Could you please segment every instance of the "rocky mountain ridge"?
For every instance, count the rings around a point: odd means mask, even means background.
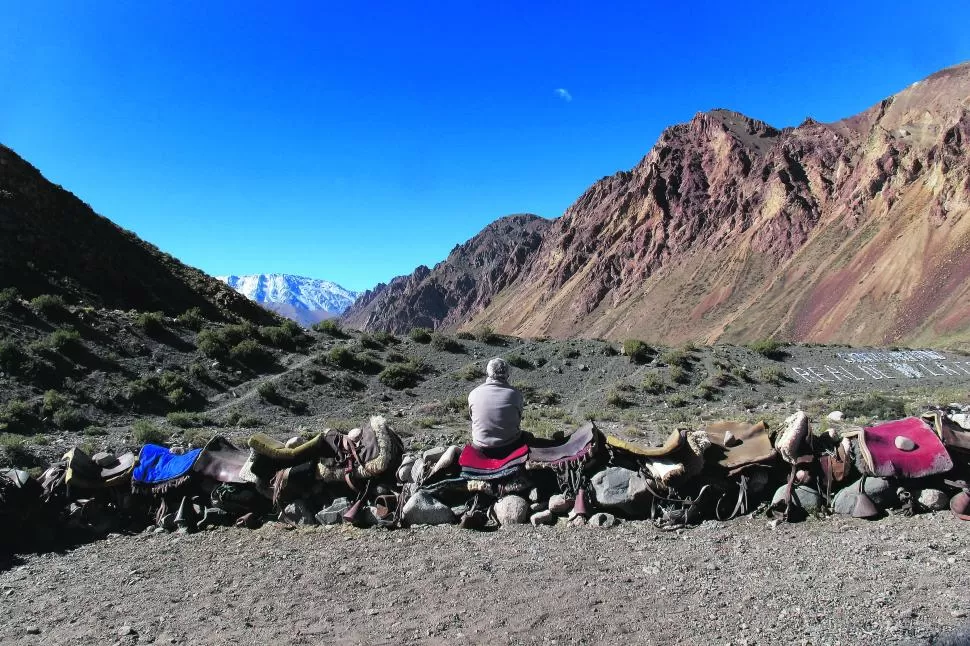
[[[970,131],[970,63],[937,72],[856,116],[825,125],[810,119],[794,128],[779,129],[737,113],[719,109],[699,114],[686,123],[667,128],[637,167],[596,181],[564,214],[545,227],[527,263],[511,263],[509,271],[479,285],[480,270],[454,254],[434,269],[437,273],[460,273],[479,286],[475,298],[461,309],[442,310],[439,303],[461,300],[460,292],[442,295],[433,316],[423,317],[412,302],[406,316],[393,300],[384,301],[381,317],[357,322],[374,329],[396,329],[400,320],[422,320],[446,328],[470,328],[486,322],[503,333],[525,336],[639,338],[666,343],[731,341],[740,342],[771,336],[787,340],[853,344],[956,343],[970,341],[969,281],[970,189],[966,147]],[[411,277],[395,279],[390,285],[420,282],[427,269],[419,269]],[[389,286],[377,289],[368,300],[380,300]]]

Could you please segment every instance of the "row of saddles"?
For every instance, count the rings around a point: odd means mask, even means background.
[[[483,451],[471,445],[434,448],[407,454],[400,438],[379,415],[345,434],[334,430],[281,442],[262,433],[253,435],[242,449],[219,435],[195,450],[147,444],[136,454],[89,454],[76,447],[36,479],[18,468],[0,472],[0,526],[8,529],[0,539],[0,548],[42,547],[49,537],[81,539],[128,531],[193,531],[218,524],[256,527],[269,520],[293,524],[350,524],[388,527],[451,523],[481,530],[518,522],[609,525],[619,518],[651,520],[663,528],[687,527],[712,518],[723,520],[756,512],[788,521],[835,512],[870,519],[898,509],[905,513],[949,509],[960,519],[970,520],[970,417],[959,408],[947,407],[897,421],[812,433],[807,415],[795,412],[773,435],[764,423],[716,422],[699,428],[674,430],[661,446],[648,446],[605,434],[590,421],[567,436],[544,439],[525,434],[521,444]]]

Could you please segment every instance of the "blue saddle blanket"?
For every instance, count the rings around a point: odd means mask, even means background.
[[[132,476],[133,484],[146,485],[150,487],[178,482],[189,476],[192,468],[203,449],[194,449],[181,454],[173,454],[168,448],[152,444],[146,444],[140,451],[138,462],[133,471]]]

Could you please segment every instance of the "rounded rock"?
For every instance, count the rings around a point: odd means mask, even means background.
[[[822,497],[812,488],[805,486],[798,485],[793,488],[792,493],[793,502],[801,506],[807,513],[812,514],[817,512],[823,507],[824,503]],[[787,485],[782,485],[776,491],[772,499],[772,505],[784,500],[787,489]]]
[[[897,436],[894,441],[896,448],[902,451],[913,451],[916,447],[916,443],[911,439],[907,437],[903,436]]]
[[[574,500],[564,494],[555,494],[549,498],[548,504],[548,508],[553,514],[564,515],[568,513],[572,510],[574,504]]]
[[[591,526],[603,529],[608,529],[614,527],[617,523],[615,516],[611,514],[602,512],[594,513],[589,519],[587,523]]]
[[[941,511],[949,509],[949,496],[943,491],[936,489],[923,489],[919,492],[918,499],[918,503],[930,511]]]
[[[530,514],[530,506],[528,501],[524,498],[514,495],[508,495],[498,500],[494,506],[494,510],[496,518],[501,525],[516,524],[523,524],[529,522]]]

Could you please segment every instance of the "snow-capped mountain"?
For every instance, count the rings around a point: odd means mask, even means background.
[[[324,319],[338,316],[351,305],[358,296],[358,292],[348,290],[330,281],[284,274],[239,275],[219,276],[217,278],[248,298],[270,309],[307,327]]]

